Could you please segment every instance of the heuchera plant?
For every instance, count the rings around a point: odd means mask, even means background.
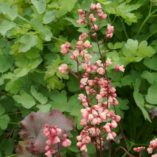
[[[138,156],[140,157],[142,156],[142,151],[146,149],[149,155],[150,153],[151,155],[151,157],[157,157],[157,138],[155,139],[150,141],[149,146],[147,148],[144,146],[134,147],[133,150],[140,155]]]
[[[77,137],[77,146],[81,152],[82,156],[87,156],[88,150],[87,145],[91,143],[95,146],[96,152],[96,156],[104,157],[104,148],[106,141],[114,141],[117,135],[115,129],[117,128],[121,118],[116,112],[116,108],[118,104],[116,89],[112,86],[112,82],[108,76],[109,69],[113,69],[117,72],[124,72],[125,70],[123,65],[112,63],[111,59],[106,57],[106,52],[101,52],[101,44],[106,46],[106,42],[113,37],[114,27],[109,22],[104,30],[105,34],[101,43],[100,43],[99,37],[100,21],[107,20],[107,14],[102,9],[100,3],[95,4],[91,4],[89,12],[81,9],[78,10],[79,15],[78,24],[88,27],[91,31],[81,33],[74,47],[69,41],[61,45],[61,52],[63,55],[68,57],[76,63],[76,71],[71,70],[69,65],[65,63],[60,65],[58,69],[62,75],[70,73],[80,80],[80,87],[82,90],[78,97],[82,105],[81,114],[81,120],[80,122],[82,129]],[[19,145],[17,149],[17,157],[28,157],[32,155],[37,156],[43,154],[48,157],[61,157],[60,151],[61,147],[67,147],[71,145],[71,141],[68,137],[68,133],[73,129],[73,122],[67,118],[60,112],[55,110],[49,113],[32,113],[26,117],[21,123],[22,128],[20,134],[24,141],[19,142]],[[148,147],[142,146],[134,147],[133,151],[138,154],[138,157],[142,157],[142,151],[146,149],[148,153],[153,157],[157,157],[157,139],[153,139],[150,143]],[[94,40],[97,45],[98,55],[99,53],[99,59],[95,60],[93,59],[94,53],[92,40]],[[127,155],[131,157],[135,157],[128,150],[121,146],[120,147]]]
[[[32,112],[21,121],[21,126],[20,137],[24,140],[19,142],[19,144],[17,148],[17,157],[31,157],[32,155],[37,156],[38,156],[45,153],[46,156],[49,157],[53,154],[60,156],[60,150],[62,146],[65,147],[70,146],[71,142],[68,138],[68,133],[73,129],[74,125],[72,120],[64,116],[60,111],[54,110],[49,113],[37,112]],[[57,152],[55,151],[57,148]]]
[[[116,137],[116,133],[114,130],[118,125],[121,118],[120,116],[116,114],[115,110],[113,110],[118,104],[116,89],[112,86],[111,81],[108,77],[107,73],[108,67],[112,65],[112,61],[108,58],[102,57],[102,51],[101,53],[98,37],[99,26],[97,24],[99,20],[106,20],[107,14],[103,12],[101,5],[98,3],[96,4],[91,4],[89,12],[81,9],[78,10],[79,15],[79,19],[77,21],[78,24],[85,25],[90,28],[90,32],[88,35],[85,31],[80,35],[78,41],[73,49],[69,42],[64,43],[61,47],[61,53],[64,55],[69,55],[72,60],[76,62],[77,66],[77,71],[74,76],[80,79],[80,87],[83,92],[79,94],[78,98],[81,102],[82,106],[81,113],[82,117],[80,123],[83,127],[82,131],[81,131],[79,136],[77,136],[77,145],[81,151],[87,152],[87,144],[92,143],[94,144],[98,154],[100,151],[101,157],[103,156],[104,144],[104,139],[108,140],[112,140]],[[92,60],[92,44],[90,38],[96,41],[98,48],[99,55],[100,55],[98,60],[94,62]],[[111,24],[108,24],[107,27],[104,39],[105,41],[113,36],[114,28]],[[59,70],[62,74],[66,74],[69,72],[74,73],[67,64],[63,64],[59,66]],[[115,66],[115,70],[124,72],[124,66],[116,64]]]

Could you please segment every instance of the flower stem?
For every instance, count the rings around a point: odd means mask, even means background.
[[[123,150],[126,154],[128,154],[129,157],[135,157],[135,156],[129,153],[124,147],[120,146],[119,148]]]

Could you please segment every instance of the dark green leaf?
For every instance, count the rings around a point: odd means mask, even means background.
[[[4,114],[5,115],[0,115],[0,127],[3,131],[4,130],[8,127],[8,123],[10,122],[10,119],[8,115]]]
[[[1,55],[0,53],[0,73],[6,72],[10,67],[11,69],[11,67],[13,63],[12,57],[7,55]]]

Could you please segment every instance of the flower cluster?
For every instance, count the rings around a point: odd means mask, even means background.
[[[59,66],[59,71],[63,74],[67,74],[69,70],[69,69],[67,64],[63,64]]]
[[[64,56],[65,55],[68,53],[71,46],[69,42],[64,43],[66,44],[61,45],[61,52]]]
[[[90,12],[87,13],[87,12],[81,9],[78,10],[79,15],[79,19],[77,21],[78,24],[89,24],[91,28],[93,31],[97,31],[99,30],[99,26],[96,23],[97,20],[100,19],[98,20],[103,20],[107,18],[107,14],[103,12],[105,11],[102,10],[102,7],[100,3],[94,4],[92,3],[90,7]],[[114,30],[114,27],[113,26],[109,24],[107,27],[106,33],[106,37],[108,38],[112,38]],[[95,33],[91,34],[94,36],[95,36]]]
[[[60,148],[60,144],[62,147],[67,147],[71,145],[71,141],[68,138],[66,133],[61,129],[56,126],[53,126],[53,127],[48,124],[47,124],[44,126],[43,133],[47,138],[46,142],[45,151],[46,151],[45,154],[47,157],[50,157],[57,152],[58,148],[59,146]]]
[[[147,149],[148,154],[152,154],[151,156],[152,157],[157,157],[157,153],[154,153],[153,155],[152,153],[157,150],[157,138],[155,139],[150,141],[150,143]],[[140,146],[138,147],[134,147],[133,150],[138,153],[142,153],[140,152],[146,149],[144,146]]]
[[[135,147],[133,148],[134,152],[140,153],[141,151],[145,150],[145,147],[143,146],[138,146],[140,147]]]
[[[87,151],[87,144],[92,143],[90,142],[94,142],[96,145],[97,141],[91,141],[95,138],[96,138],[100,137],[101,133],[100,129],[93,126],[94,127],[90,127],[86,126],[81,132],[79,136],[77,136],[77,145],[80,149],[80,151],[88,152]],[[102,141],[103,143],[103,139],[101,142],[101,146],[103,144]],[[97,147],[98,149],[98,144]]]
[[[99,148],[99,142],[101,145],[101,150],[103,145],[103,141],[101,140],[103,136],[102,137],[102,132],[106,133],[106,139],[109,140],[114,140],[116,133],[112,130],[117,127],[120,120],[120,116],[116,115],[114,111],[110,109],[112,105],[115,107],[118,105],[118,101],[116,97],[117,96],[115,87],[112,87],[111,82],[107,77],[106,75],[107,71],[107,67],[112,64],[111,60],[107,59],[105,63],[102,63],[101,60],[95,61],[97,62],[93,64],[89,62],[87,63],[83,63],[82,66],[84,72],[80,81],[80,88],[85,90],[85,94],[81,93],[78,98],[81,102],[83,107],[84,107],[81,111],[82,118],[80,124],[84,127],[80,134],[77,138],[78,142],[77,145],[80,149],[82,151],[87,151],[87,144],[92,142],[97,144],[97,148]],[[92,99],[95,98],[96,102],[96,104],[92,104]],[[93,77],[93,75],[94,74],[97,76]],[[91,140],[94,139],[94,141]]]
[[[148,149],[147,147],[147,152],[150,154],[152,154],[154,150],[157,150],[157,138],[151,141],[150,142]],[[157,157],[157,153],[156,153],[152,155],[150,156],[152,157]]]
[[[92,143],[96,146],[97,149],[103,150],[103,146],[104,138],[107,140],[113,140],[116,136],[116,132],[113,130],[117,127],[121,117],[115,113],[115,108],[118,104],[116,89],[112,85],[107,75],[108,67],[112,65],[112,61],[108,58],[104,61],[102,61],[102,56],[99,47],[98,43],[97,43],[99,51],[100,57],[97,61],[92,62],[92,55],[90,52],[92,48],[92,44],[89,40],[90,35],[84,32],[79,36],[79,37],[74,48],[70,49],[71,45],[67,42],[61,46],[61,53],[64,55],[69,53],[70,58],[76,62],[77,66],[77,73],[80,72],[79,79],[80,77],[80,88],[85,91],[79,94],[78,98],[81,102],[83,109],[81,109],[81,119],[80,124],[84,127],[80,134],[77,138],[77,145],[81,151],[87,152],[87,144]],[[91,4],[89,13],[81,9],[78,10],[79,14],[79,19],[77,22],[80,24],[86,24],[90,26],[92,34],[92,39],[94,36],[97,40],[97,32],[99,28],[96,23],[97,19],[103,20],[107,18],[107,15],[103,11],[101,6],[98,2],[97,4]],[[106,33],[106,38],[111,38],[113,35],[114,27],[109,24],[108,23]],[[59,66],[59,71],[64,74],[71,70],[64,64]],[[115,71],[120,71],[124,72],[124,66],[116,64],[115,67]]]

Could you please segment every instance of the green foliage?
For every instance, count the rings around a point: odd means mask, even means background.
[[[24,107],[28,109],[29,109],[35,105],[35,101],[32,96],[24,91],[21,91],[20,95],[14,95],[13,97],[16,102],[20,104]]]
[[[5,130],[7,127],[10,120],[9,116],[5,114],[1,115],[0,116],[0,128],[3,130]]]
[[[132,12],[134,11],[141,7],[141,6],[143,3],[143,1],[139,0],[135,3],[131,4],[130,1],[124,1],[120,0],[108,2],[107,0],[103,1],[104,0],[97,0],[103,3],[101,4],[104,4],[105,10],[108,12],[106,13],[117,15],[115,16],[119,16],[123,18],[127,24],[128,24],[136,23],[138,20],[139,16],[136,12]]]
[[[145,108],[145,104],[144,97],[139,91],[140,86],[141,84],[140,80],[136,80],[134,89],[133,96],[137,106],[138,106],[141,111],[143,115],[146,120],[151,121],[148,113],[146,109]]]
[[[145,66],[152,70],[157,70],[157,65],[156,67],[157,60],[157,56],[155,56],[151,58],[146,58],[143,63],[144,63]]]
[[[113,49],[117,49],[121,48],[120,49],[118,54],[117,51],[112,51],[112,52],[108,54],[108,58],[109,56],[115,63],[119,62],[118,63],[126,65],[133,62],[139,62],[146,57],[150,57],[155,54],[156,51],[150,46],[149,47],[147,41],[141,41],[139,44],[138,40],[128,39],[126,43],[125,44],[121,43],[116,43],[113,45],[110,44],[109,47],[111,47]]]
[[[157,82],[157,73],[155,72],[144,71],[141,76],[143,76],[141,77],[145,79],[151,84],[153,84]]]
[[[155,52],[155,51],[150,45],[149,47],[147,41],[143,41],[139,43],[138,42],[137,40],[128,39],[126,44],[125,44],[123,49],[122,50],[122,55],[124,55],[124,63],[127,64],[131,62],[138,62],[142,60],[143,58],[147,57],[151,57]]]
[[[39,14],[41,14],[45,12],[46,8],[46,1],[45,0],[41,0],[37,1],[38,0],[32,0],[32,3]]]
[[[76,22],[78,16],[76,13],[78,8],[88,9],[90,2],[99,2],[103,4],[103,7],[108,14],[109,19],[109,23],[115,26],[115,33],[112,41],[107,41],[107,47],[102,46],[100,41],[100,47],[107,57],[111,58],[114,64],[124,64],[126,68],[124,75],[116,73],[111,69],[108,74],[117,90],[119,101],[119,105],[117,108],[117,113],[122,116],[122,123],[123,130],[127,137],[130,147],[135,143],[147,143],[150,138],[156,136],[156,118],[152,119],[150,113],[150,109],[157,108],[157,65],[157,56],[156,54],[157,50],[156,41],[157,36],[156,25],[157,27],[156,14],[157,10],[155,1],[151,0],[111,0],[113,1],[103,0],[92,1],[90,0],[60,0],[8,0],[10,1],[1,0],[0,3],[0,91],[0,136],[1,140],[0,145],[0,156],[14,156],[16,143],[18,138],[19,122],[32,111],[48,112],[52,109],[57,109],[63,112],[75,120],[76,128],[75,132],[72,134],[74,143],[76,143],[74,139],[77,135],[81,127],[79,123],[80,119],[80,109],[82,108],[77,98],[80,92],[79,85],[79,81],[71,75],[63,75],[59,73],[58,68],[63,62],[67,62],[72,69],[76,72],[76,65],[65,57],[64,61],[59,51],[60,45],[67,40],[72,41],[72,45],[78,38],[78,32],[84,31],[89,32],[89,30],[79,26]],[[73,156],[80,156],[75,144],[71,148],[67,150],[68,157]],[[96,54],[98,50],[94,41],[93,43],[94,51],[92,54],[95,61],[100,56]],[[108,22],[105,22],[100,25],[102,30],[97,37],[102,38],[105,32],[104,27]],[[90,146],[90,157],[94,156],[95,150]],[[112,155],[118,156],[122,156],[120,152]]]
[[[17,25],[13,22],[6,20],[5,20],[1,23],[0,28],[0,33],[4,38],[6,34],[9,30],[10,30],[16,26]]]
[[[0,0],[0,37],[1,35],[0,44],[0,138],[2,139],[7,137],[8,131],[11,140],[14,141],[18,138],[18,132],[19,122],[23,117],[31,112],[31,110],[37,111],[48,112],[53,106],[52,99],[53,95],[51,90],[60,89],[64,87],[63,79],[67,79],[69,76],[62,76],[58,71],[58,66],[63,62],[59,53],[59,47],[55,46],[64,42],[62,39],[66,37],[66,33],[62,33],[62,30],[70,24],[64,22],[67,13],[72,11],[76,4],[77,0],[73,0],[69,3],[66,1],[51,0],[47,1],[43,0],[37,1],[38,0],[26,1],[8,1]],[[16,152],[14,143],[11,144],[8,140],[8,145],[13,147],[11,150],[8,146],[2,148],[3,143],[0,143],[1,148],[0,155],[3,156],[10,155]]]
[[[155,83],[148,88],[148,92],[146,96],[146,101],[151,104],[157,105],[157,99],[156,95],[157,89],[157,83]]]

